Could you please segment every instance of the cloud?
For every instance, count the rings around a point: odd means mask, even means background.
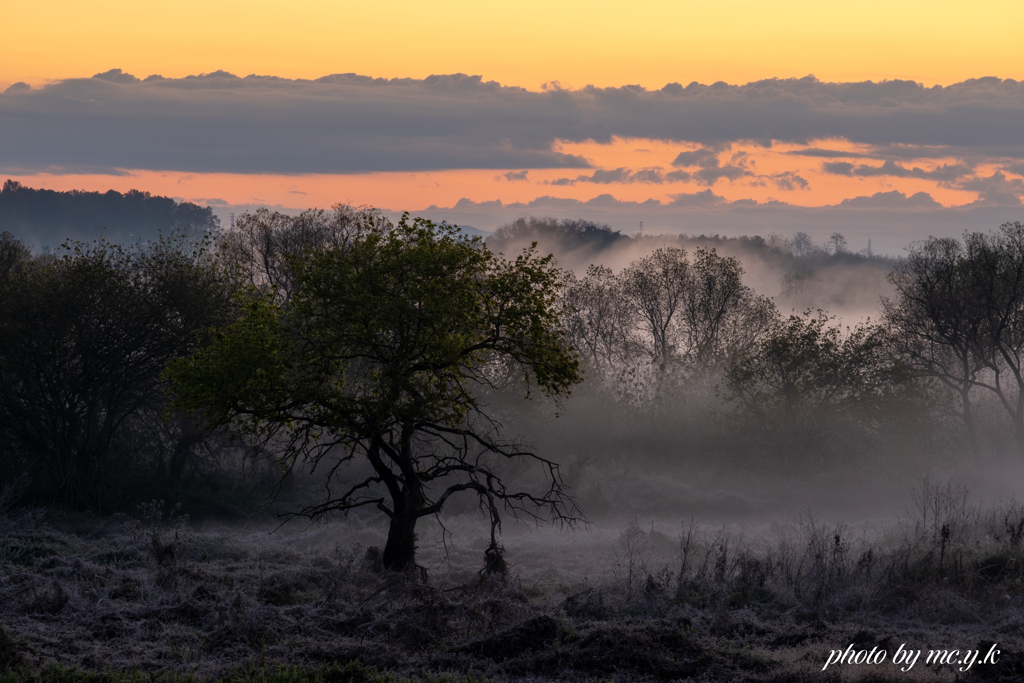
[[[139,83],[140,79],[130,74],[124,73],[120,68],[112,69],[106,72],[96,74],[91,78],[112,83],[129,84]]]
[[[98,167],[207,172],[276,173],[352,173],[408,170],[542,168],[590,168],[586,159],[552,150],[554,139],[537,121],[538,116],[571,121],[573,107],[559,102],[560,94],[531,93],[462,74],[421,79],[372,79],[349,74],[309,81],[257,76],[241,78],[222,71],[179,79],[140,80],[115,69],[90,79],[70,79],[12,98],[0,98],[0,128],[7,132],[0,141],[0,163],[9,168]]]
[[[726,165],[720,165],[719,155],[716,149],[702,148],[694,151],[680,152],[671,164],[677,167],[699,167],[698,171],[687,174],[699,184],[710,186],[722,178],[732,181],[742,177],[755,175],[746,167],[746,152],[738,152],[734,154]]]
[[[832,158],[861,158],[870,157],[870,155],[855,152],[843,151],[821,148],[813,148],[786,151],[786,155]]]
[[[797,189],[805,190],[809,189],[809,182],[798,174],[791,172],[774,173],[769,177],[776,187],[785,191],[793,191]]]
[[[878,192],[870,196],[861,196],[843,200],[838,207],[847,208],[897,209],[916,208],[941,208],[941,204],[937,203],[927,192],[918,192],[910,196],[898,191],[891,191],[887,192]]]
[[[1024,83],[987,77],[930,89],[910,81],[824,83],[813,78],[764,80],[744,85],[672,84],[652,92],[637,86],[570,90],[557,86],[537,93],[461,74],[389,79],[343,74],[312,80],[292,80],[268,76],[239,77],[222,71],[184,78],[138,77],[113,69],[88,79],[71,79],[0,98],[0,159],[6,167],[39,169],[81,166],[204,172],[281,173],[347,173],[457,169],[591,168],[585,159],[556,151],[560,142],[608,142],[614,137],[664,140],[699,145],[706,161],[735,141],[805,143],[840,138],[898,158],[942,154],[963,159],[1024,158]],[[691,169],[694,180],[709,185],[723,178],[734,180],[749,173],[736,161],[703,167],[700,160],[677,169]]]
[[[515,172],[511,171],[507,172],[501,176],[507,181],[511,182],[526,181],[528,174],[528,170],[522,170]]]
[[[483,201],[475,201],[468,198],[460,198],[453,207],[447,208],[432,205],[416,215],[429,215],[439,212],[450,211],[461,212],[507,212],[526,211],[530,212],[549,211],[567,211],[589,209],[631,210],[637,209],[655,210],[664,206],[658,199],[650,199],[640,202],[620,200],[607,192],[588,200],[583,200],[545,195],[526,202],[514,202],[506,204],[499,200]]]
[[[576,180],[579,182],[587,182],[599,184],[605,184],[631,182],[631,175],[628,169],[624,168],[618,168],[613,170],[597,170],[590,176],[578,176]]]
[[[720,206],[728,203],[726,199],[714,193],[709,189],[695,193],[683,193],[672,195],[673,199],[671,205],[677,207],[699,207]]]
[[[825,162],[822,167],[823,172],[837,175],[852,176],[855,168],[854,164],[847,162]]]
[[[1024,194],[1024,181],[1019,178],[1007,178],[1004,173],[996,171],[991,177],[976,177],[964,180],[956,184],[957,189],[979,192],[979,202],[990,205],[1007,206],[1020,206],[1022,203],[1021,199]]]
[[[702,168],[717,167],[719,164],[718,153],[712,150],[703,148],[697,150],[680,152],[671,164],[676,167],[692,167],[697,166]]]
[[[665,182],[665,178],[659,169],[643,169],[631,175],[631,182],[634,182],[648,184],[661,184]]]
[[[946,164],[928,171],[917,167],[907,168],[893,160],[886,160],[881,167],[863,164],[855,166],[848,162],[825,162],[822,167],[824,172],[837,175],[866,177],[879,176],[887,176],[905,178],[915,178],[949,182],[973,174],[973,168],[965,164]]]
[[[31,86],[24,82],[16,82],[4,90],[5,95],[9,94],[13,94],[27,92],[32,90]]]
[[[943,207],[924,192],[908,196],[898,192],[859,198],[840,205],[820,207],[804,207],[776,201],[756,202],[750,200],[730,201],[706,188],[700,192],[676,195],[672,201],[649,200],[644,202],[624,201],[606,193],[589,201],[546,196],[527,202],[475,202],[465,199],[450,207],[432,206],[415,214],[438,220],[470,225],[489,232],[517,218],[529,215],[591,220],[607,224],[628,234],[636,231],[638,222],[643,221],[645,234],[767,235],[773,232],[792,235],[799,231],[808,232],[816,242],[825,242],[834,231],[844,233],[852,246],[865,246],[869,237],[876,253],[900,254],[910,242],[933,236],[960,238],[965,230],[990,230],[1007,221],[1020,220],[1020,207],[980,202],[959,207]]]
[[[610,170],[600,169],[596,170],[590,175],[579,175],[574,179],[565,177],[543,182],[547,184],[557,186],[570,186],[579,183],[608,184],[662,184],[666,182],[666,176],[658,169],[652,168],[639,170],[634,172],[627,168],[622,167]],[[690,174],[685,174],[685,179],[675,173],[668,173],[668,182],[689,179]]]

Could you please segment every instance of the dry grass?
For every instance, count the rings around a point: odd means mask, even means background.
[[[576,533],[516,530],[505,537],[513,569],[508,578],[479,581],[482,546],[465,540],[446,549],[426,544],[419,556],[431,569],[430,583],[377,572],[371,547],[379,532],[360,521],[267,534],[267,528],[193,529],[180,513],[146,505],[138,516],[97,519],[3,512],[0,523],[0,669],[61,679],[54,670],[133,672],[215,679],[258,665],[261,677],[288,665],[293,680],[316,680],[325,667],[353,662],[398,676],[479,675],[489,679],[821,681],[886,680],[954,681],[959,674],[950,667],[919,667],[908,675],[888,666],[821,669],[830,650],[854,643],[859,647],[976,648],[981,641],[998,641],[1012,667],[1024,630],[1024,508],[1014,503],[985,508],[972,504],[965,490],[925,483],[918,489],[916,514],[886,529],[859,532],[809,519],[766,536],[688,524],[675,533],[635,517],[620,528]],[[478,519],[447,519],[459,540]],[[977,680],[1000,680],[1001,670],[976,668],[970,674]]]

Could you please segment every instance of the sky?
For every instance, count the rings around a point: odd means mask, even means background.
[[[803,229],[826,236],[835,226],[894,251],[929,231],[955,233],[1024,217],[1024,2],[975,2],[664,2],[292,2],[41,2],[6,7],[0,40],[0,174],[30,186],[57,189],[139,189],[210,205],[222,216],[263,205],[293,210],[342,202],[417,213],[489,230],[522,214],[587,217],[623,230],[748,234]]]

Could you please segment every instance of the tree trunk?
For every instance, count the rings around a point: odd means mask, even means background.
[[[179,438],[176,443],[170,460],[165,488],[165,494],[169,494],[175,491],[180,487],[182,476],[185,470],[188,460],[192,445],[191,440],[184,438]]]
[[[197,433],[188,433],[180,435],[176,442],[169,463],[165,487],[165,493],[170,494],[178,490],[181,486],[183,477],[188,465],[193,448],[202,440],[203,436]]]
[[[961,389],[962,415],[964,421],[971,450],[975,460],[980,460],[980,449],[977,438],[976,428],[973,415],[970,404],[969,395],[970,387],[969,385]]]
[[[166,479],[163,480],[164,496],[170,496],[181,487],[184,474],[190,461],[193,449],[210,433],[200,428],[192,417],[187,415],[177,415],[179,432],[169,461]]]
[[[382,558],[384,568],[391,571],[402,572],[409,571],[415,567],[416,536],[415,527],[418,518],[412,515],[395,516],[391,519],[388,536]]]
[[[57,491],[58,498],[63,500],[64,506],[70,510],[84,510],[86,506],[86,494],[91,473],[91,469],[88,457],[81,452],[85,449],[75,449],[71,447],[66,447],[62,456],[63,463],[62,471],[63,477],[59,483]]]
[[[412,428],[404,428],[402,434],[400,451],[390,451],[389,455],[401,472],[401,478],[397,477],[381,463],[375,449],[369,456],[378,472],[382,474],[392,498],[392,512],[388,536],[382,558],[384,568],[391,571],[404,572],[411,571],[416,568],[415,560],[416,540],[415,527],[425,504],[423,486],[413,462],[411,440],[413,432]]]
[[[1013,416],[1014,432],[1015,441],[1017,446],[1018,454],[1022,457],[1024,457],[1024,418],[1018,414]]]

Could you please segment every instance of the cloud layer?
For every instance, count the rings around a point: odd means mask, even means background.
[[[352,173],[457,169],[500,169],[589,168],[587,160],[558,152],[557,142],[611,141],[613,137],[657,139],[703,146],[678,156],[674,179],[667,174],[623,171],[626,182],[659,183],[687,178],[706,185],[751,174],[742,159],[719,152],[737,141],[811,143],[836,137],[874,147],[883,165],[834,161],[827,170],[848,175],[884,174],[952,182],[964,177],[976,163],[993,158],[1024,160],[1024,83],[988,77],[930,89],[909,81],[822,83],[812,77],[734,85],[670,84],[654,92],[635,86],[532,92],[460,74],[414,79],[376,79],[347,73],[310,81],[261,76],[241,78],[222,72],[180,79],[140,78],[114,70],[88,79],[71,79],[33,90],[18,84],[0,96],[0,162],[8,171],[148,169],[202,172],[281,173]],[[963,160],[929,172],[894,160],[945,157]],[[566,175],[566,182],[604,182],[600,174]],[[850,155],[821,148],[814,154],[834,159]]]

